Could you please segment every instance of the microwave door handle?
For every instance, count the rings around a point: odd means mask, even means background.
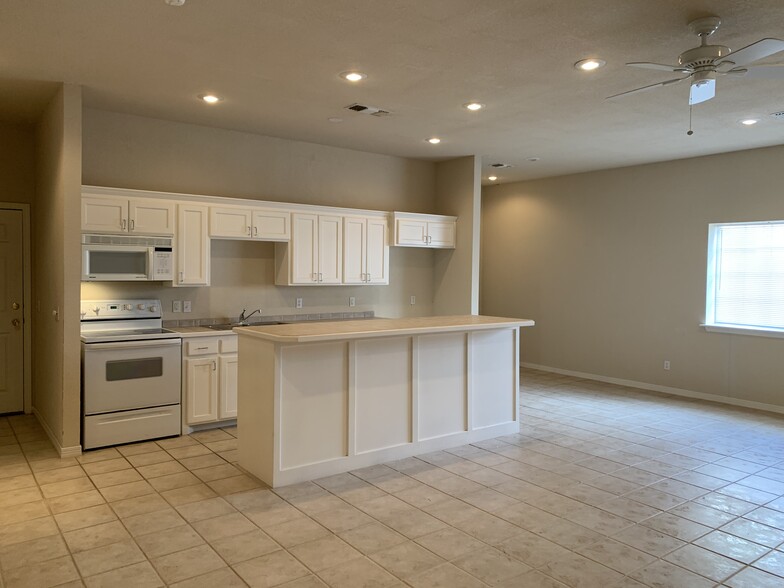
[[[147,253],[147,271],[146,280],[154,280],[155,277],[154,272],[154,261],[155,251],[154,247],[149,247]]]

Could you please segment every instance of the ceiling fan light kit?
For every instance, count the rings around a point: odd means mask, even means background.
[[[709,16],[692,21],[688,25],[692,33],[700,37],[700,45],[681,53],[678,59],[678,65],[671,65],[647,62],[629,62],[626,66],[670,72],[684,75],[680,77],[653,84],[611,96],[606,99],[615,99],[673,84],[690,79],[689,105],[699,104],[715,97],[717,77],[725,75],[744,76],[751,78],[784,79],[784,65],[771,65],[753,66],[752,64],[784,50],[784,40],[769,38],[762,39],[736,51],[722,45],[708,45],[708,38],[714,34],[721,24],[721,18],[714,16]]]

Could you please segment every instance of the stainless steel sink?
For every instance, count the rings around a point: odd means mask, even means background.
[[[261,322],[256,322],[248,324],[238,323],[223,323],[219,324],[207,325],[207,328],[218,331],[230,330],[235,327],[250,326],[265,326],[272,325],[287,324],[282,322],[274,321],[263,321]]]

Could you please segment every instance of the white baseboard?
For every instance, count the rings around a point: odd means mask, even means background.
[[[588,373],[546,366],[537,364],[521,362],[520,366],[526,368],[602,382],[620,385],[677,396],[702,400],[716,403],[776,413],[784,414],[784,406],[770,404],[705,393],[667,386]]]
[[[46,433],[61,458],[74,457],[78,456],[82,454],[82,449],[81,445],[63,447],[56,437],[46,421],[35,407],[33,407],[32,412]]]

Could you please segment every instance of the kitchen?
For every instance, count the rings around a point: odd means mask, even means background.
[[[9,1],[2,42],[9,58],[0,88],[3,111],[0,178],[10,200],[28,205],[31,285],[24,321],[34,365],[23,414],[3,420],[3,472],[12,472],[0,514],[0,565],[5,585],[186,583],[342,586],[363,577],[380,585],[638,585],[740,585],[716,574],[744,573],[760,586],[774,575],[780,544],[759,547],[782,531],[776,509],[735,502],[717,490],[751,492],[712,473],[774,488],[777,481],[731,467],[775,473],[773,447],[756,453],[746,447],[760,431],[774,437],[775,417],[631,389],[636,386],[774,410],[780,407],[781,355],[775,339],[706,334],[697,324],[704,309],[705,230],[708,221],[780,217],[781,127],[774,119],[734,131],[747,106],[773,113],[778,85],[749,96],[745,80],[720,79],[718,99],[694,110],[694,136],[685,136],[688,111],[682,87],[613,108],[602,98],[634,86],[634,75],[621,64],[628,59],[670,59],[692,42],[683,27],[698,4],[614,3],[610,11],[570,2],[569,10],[547,5],[408,2],[375,6],[292,2],[255,21],[228,10],[203,17],[210,4],[188,1],[184,10],[160,2],[86,3],[82,16],[70,4]],[[158,442],[81,452],[80,300],[159,300],[165,321],[231,317],[260,308],[267,317],[295,314],[298,297],[309,314],[375,311],[378,316],[407,317],[478,313],[481,284],[483,313],[536,318],[539,326],[522,333],[523,358],[552,373],[525,371],[522,422],[535,437],[491,441],[271,492],[236,468],[236,428],[216,428]],[[215,240],[210,243],[211,287],[174,287],[148,283],[81,283],[81,199],[84,185],[320,206],[449,215],[460,219],[454,251],[390,247],[389,286],[276,286],[275,243]],[[781,7],[724,2],[720,6],[732,48],[781,31]],[[365,85],[351,86],[338,77],[371,45],[385,48]],[[724,536],[761,559],[747,566],[713,544]],[[572,66],[592,49],[609,59],[605,68],[585,75]],[[390,108],[392,116],[366,116],[343,108],[357,101]],[[635,435],[663,435],[647,425],[676,427],[677,446]],[[181,15],[195,16],[201,36],[178,31]],[[464,49],[472,41],[494,53],[469,60]],[[247,72],[248,92],[227,82],[234,70]],[[197,95],[220,89],[226,100],[209,107]],[[264,50],[289,38],[302,45],[287,53]],[[328,26],[330,33],[306,39],[303,26]],[[493,103],[483,91],[504,86],[507,98]],[[489,142],[467,146],[488,127],[496,130]],[[61,68],[68,55],[83,55],[70,73]],[[481,98],[487,109],[471,113],[462,105]],[[612,471],[589,480],[585,465]],[[140,88],[151,90],[145,107],[134,101]],[[749,526],[769,534],[743,542]],[[435,80],[460,94],[428,90]],[[191,301],[191,313],[173,311],[176,302]],[[81,54],[90,37],[101,45]],[[608,448],[627,464],[606,459]],[[154,42],[171,39],[171,51]],[[292,90],[283,100],[275,88]]]

